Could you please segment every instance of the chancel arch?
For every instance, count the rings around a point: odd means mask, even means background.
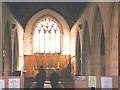
[[[60,31],[60,36],[61,34],[60,38],[61,42],[60,40],[60,48],[61,52],[59,52],[63,55],[70,55],[70,44],[69,46],[70,42],[70,29],[67,22],[66,21],[61,15],[53,10],[47,9],[46,9],[39,11],[39,12],[32,16],[26,25],[25,29],[24,38],[24,55],[31,55],[35,54],[33,52],[32,44],[33,46],[32,37],[33,39],[32,35],[33,37],[33,32],[35,29],[35,28],[40,21],[41,20],[42,20],[47,17],[48,17],[52,20],[57,24],[58,27],[59,25]]]
[[[60,75],[62,74],[66,75],[67,71],[71,71],[67,69],[70,68],[70,62],[71,64],[70,57],[70,30],[68,25],[66,21],[61,15],[54,11],[49,9],[45,9],[40,11],[31,17],[26,26],[24,34],[24,69],[28,70],[27,71],[26,76],[35,76],[37,72],[36,71],[35,69],[40,67],[38,66],[42,65],[45,68],[46,72],[51,72],[47,74],[47,77],[48,79],[52,72],[52,70],[50,71],[51,67],[53,69],[57,69]],[[29,68],[26,66],[30,65],[30,67]],[[69,72],[68,73],[71,73]]]
[[[91,64],[90,55],[91,57],[91,52],[90,39],[89,30],[87,21],[85,21],[84,31],[83,32],[83,36],[82,49],[82,75],[85,75],[86,76],[91,74],[91,69],[90,71]]]
[[[76,75],[80,75],[81,73],[81,66],[82,68],[81,63],[81,45],[80,40],[79,31],[77,30],[76,43]]]

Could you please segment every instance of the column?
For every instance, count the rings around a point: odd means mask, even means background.
[[[100,51],[99,42],[95,42],[98,44],[95,44],[95,48],[94,57],[94,75],[99,76],[101,75],[101,73],[100,70],[101,72],[100,67],[100,62],[101,64],[100,59]]]
[[[109,38],[108,35],[105,39],[105,56],[106,54],[105,60],[106,58],[105,65],[105,75],[108,76],[109,76],[110,72],[110,47]]]
[[[14,38],[12,38],[12,74],[13,76],[14,68]]]
[[[113,30],[112,36],[111,43],[110,43],[112,47],[110,47],[111,51],[110,52],[110,62],[109,60],[110,64],[110,76],[118,76],[118,32],[117,31],[118,29],[116,24],[116,28],[115,26],[116,30],[115,28],[116,31]]]
[[[10,71],[9,67],[10,63],[9,65],[9,55],[7,54],[7,50],[5,50],[5,56],[4,61],[5,59],[4,68],[4,76],[9,76],[9,69]]]

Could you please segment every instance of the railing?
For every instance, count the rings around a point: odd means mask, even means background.
[[[33,82],[30,88],[35,88],[36,86],[36,82]]]

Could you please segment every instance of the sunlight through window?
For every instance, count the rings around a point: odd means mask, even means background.
[[[49,53],[49,32],[47,31],[45,35],[45,53]]]
[[[33,36],[33,52],[36,53],[60,53],[60,29],[57,23],[53,20],[49,18],[45,18],[39,22],[36,26]]]
[[[41,28],[40,35],[40,53],[44,53],[44,32],[43,28]]]
[[[60,51],[60,34],[59,27],[57,27],[56,36],[56,52],[59,53]]]
[[[33,39],[34,43],[34,53],[37,53],[39,49],[39,37],[38,28],[36,27]]]
[[[55,33],[54,28],[52,28],[51,33],[51,53],[55,53]]]

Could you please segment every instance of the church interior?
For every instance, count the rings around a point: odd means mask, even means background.
[[[8,88],[8,82],[7,84],[9,78],[20,78],[20,88],[33,88],[34,84],[34,78],[38,72],[38,68],[42,65],[46,73],[46,88],[49,81],[50,76],[55,69],[58,74],[60,78],[59,81],[59,88],[91,88],[88,85],[89,76],[96,76],[96,88],[101,88],[101,81],[100,81],[102,77],[112,77],[112,88],[118,88],[120,85],[118,85],[120,80],[119,75],[120,77],[120,17],[119,19],[120,13],[120,3],[116,2],[2,2],[2,37],[1,35],[2,41],[2,57],[0,60],[1,63],[0,68],[0,80],[5,80],[5,87]],[[85,78],[81,77],[85,80],[75,80],[72,78],[76,76],[84,76]],[[116,82],[117,84],[113,83]]]

